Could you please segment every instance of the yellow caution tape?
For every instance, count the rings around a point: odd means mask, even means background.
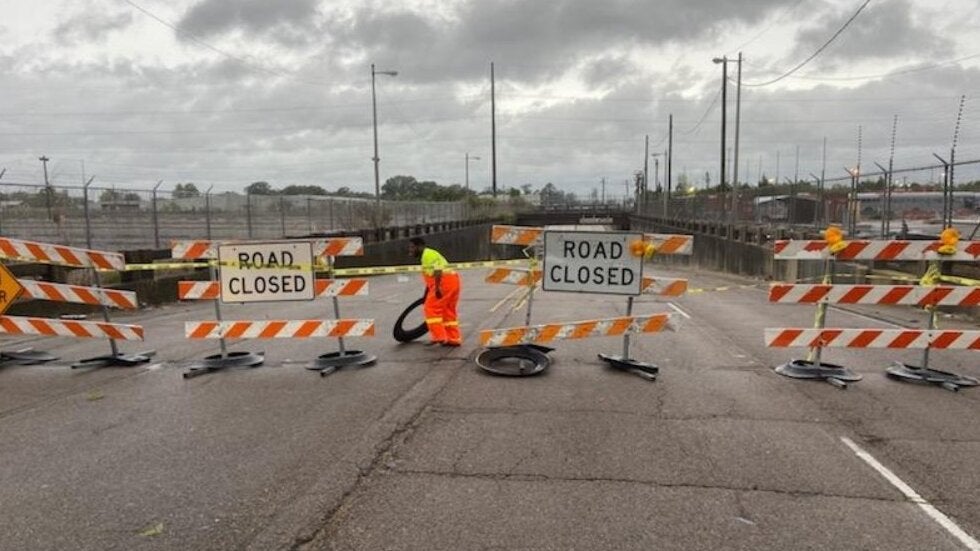
[[[238,266],[238,262],[228,262],[220,263],[216,260],[208,262],[152,263],[144,263],[128,264],[124,267],[126,271],[152,270],[192,269],[223,265],[230,266]],[[374,275],[419,272],[421,271],[421,265],[403,265],[399,266],[391,266],[333,269],[332,274],[340,276],[367,275]],[[508,266],[524,264],[526,260],[497,260],[495,261],[485,261],[454,263],[448,266],[453,269],[471,269]],[[318,272],[326,272],[331,270],[326,264],[316,264],[312,267]],[[309,269],[310,265],[293,265],[282,269]]]

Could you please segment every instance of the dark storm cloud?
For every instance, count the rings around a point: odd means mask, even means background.
[[[201,38],[237,30],[269,36],[285,44],[302,44],[309,38],[308,32],[315,26],[316,22],[318,0],[202,0],[187,11],[178,23],[179,30]]]
[[[566,0],[558,2],[543,2],[535,0],[503,0],[495,2],[477,1],[462,5],[452,19],[435,19],[404,10],[358,10],[351,17],[327,23],[331,35],[340,43],[359,46],[370,58],[398,66],[405,71],[406,79],[423,80],[471,79],[485,74],[488,61],[493,60],[507,64],[510,76],[521,79],[539,81],[564,72],[584,54],[627,49],[635,45],[655,45],[705,36],[718,31],[720,23],[755,22],[783,3],[777,0],[756,0],[749,2],[718,2],[706,0],[673,0],[655,3],[639,0],[616,0],[601,2],[590,0]]]
[[[125,12],[114,14],[104,14],[93,11],[85,11],[59,24],[52,32],[52,36],[59,44],[68,45],[83,42],[102,42],[110,32],[124,29],[132,23],[133,17],[131,13]]]
[[[823,52],[818,60],[823,67],[844,69],[853,63],[873,59],[900,58],[919,59],[950,55],[953,42],[941,36],[925,22],[913,20],[910,13],[912,7],[907,0],[892,0],[892,1],[870,4],[831,45]],[[799,32],[797,46],[791,57],[800,60],[811,54],[831,37],[853,13],[856,6],[849,6],[844,10],[825,14],[812,25],[805,28]]]

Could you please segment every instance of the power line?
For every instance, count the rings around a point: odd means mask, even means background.
[[[980,53],[970,55],[955,59],[920,67],[916,67],[903,70],[895,71],[873,75],[856,76],[848,77],[813,77],[806,75],[797,76],[793,78],[808,80],[819,81],[846,81],[863,80],[879,78],[885,78],[923,71],[931,70],[958,63],[967,60],[980,57]]]
[[[185,37],[203,47],[237,62],[256,71],[275,76],[291,78],[299,82],[320,86],[327,86],[329,83],[318,81],[312,81],[297,79],[294,74],[272,69],[256,64],[210,44],[204,41],[192,34],[181,30],[176,26],[137,4],[131,0],[122,0],[126,3],[161,24],[171,29],[177,34]]]
[[[821,46],[812,54],[800,63],[782,75],[772,80],[761,83],[742,83],[743,86],[752,87],[760,87],[770,85],[780,81],[791,75],[815,58],[837,38],[864,9],[872,0],[866,0],[849,19]]]
[[[698,130],[703,123],[707,117],[713,110],[722,92],[718,91],[715,95],[711,103],[706,110],[699,121],[692,129],[678,133],[681,135],[687,135],[692,134]]]

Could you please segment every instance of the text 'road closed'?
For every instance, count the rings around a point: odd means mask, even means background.
[[[613,232],[546,231],[544,235],[545,250],[543,288],[547,291],[564,291],[603,294],[637,295],[641,292],[642,274],[642,258],[631,254],[629,245],[633,240],[643,239],[641,234]]]
[[[267,243],[232,244],[219,246],[219,258],[222,301],[236,303],[305,300],[313,300],[315,293],[312,246],[310,242],[271,242]]]

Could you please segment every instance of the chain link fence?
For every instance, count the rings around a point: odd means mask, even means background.
[[[160,249],[168,247],[173,240],[190,239],[236,240],[241,239],[273,239],[364,230],[379,227],[385,228],[503,216],[518,209],[520,205],[483,199],[454,202],[384,201],[378,203],[373,199],[301,195],[256,195],[228,192],[174,198],[169,191],[76,186],[70,187],[9,183],[0,183],[0,235],[27,240],[112,250]]]
[[[980,188],[973,184],[971,191],[960,187],[948,193],[943,191],[946,170],[940,165],[892,171],[890,197],[886,195],[886,173],[866,173],[852,182],[850,177],[827,179],[822,183],[816,178],[794,182],[787,179],[781,183],[750,187],[742,184],[735,195],[730,191],[684,189],[668,197],[663,193],[646,193],[635,210],[645,216],[758,225],[774,228],[789,228],[810,226],[821,229],[830,224],[839,224],[853,235],[863,237],[894,237],[904,234],[937,234],[943,227],[944,214],[964,236],[980,235]],[[956,178],[957,182],[975,181],[975,168],[964,177]],[[963,164],[970,165],[979,161],[971,161]]]

